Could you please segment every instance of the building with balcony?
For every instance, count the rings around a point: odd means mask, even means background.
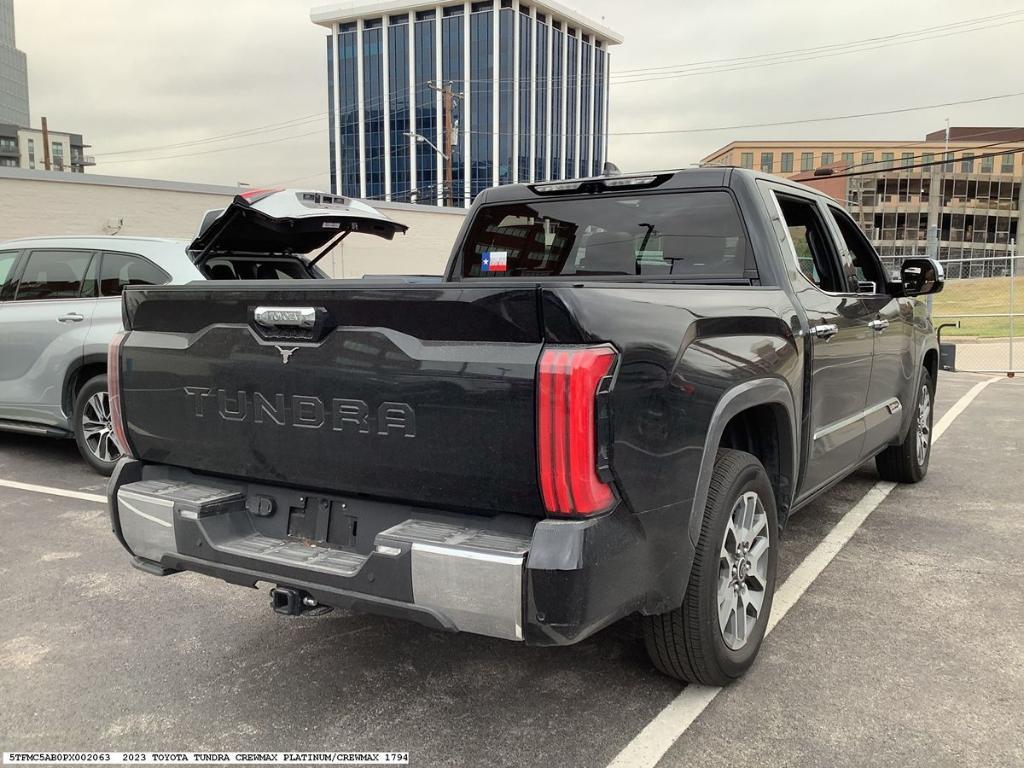
[[[331,30],[327,42],[331,192],[362,198],[441,205],[468,206],[479,192],[492,185],[590,176],[601,172],[607,151],[609,48],[623,40],[616,33],[554,1],[524,2],[517,0],[484,0],[480,2],[418,2],[407,0],[382,0],[328,6],[312,10],[312,21]],[[451,120],[453,136],[451,189],[446,189],[445,97],[438,87],[449,88],[455,94]]]
[[[923,141],[856,142],[852,141],[733,142],[703,158],[703,165],[734,165],[761,170],[819,186],[844,202],[883,258],[893,262],[905,256],[936,253],[953,276],[981,276],[1003,273],[1012,240],[1018,240],[1024,221],[1021,192],[1024,175],[1024,128],[956,127],[949,129],[948,143],[945,130],[928,133]],[[821,175],[824,169],[830,169],[836,178]]]
[[[61,171],[83,174],[85,167],[95,165],[94,157],[84,153],[90,146],[85,144],[81,135],[51,130],[46,132],[49,143],[49,168],[47,163],[44,134],[41,129],[28,128],[10,124],[0,124],[0,167],[17,167],[31,169]]]
[[[16,48],[13,0],[0,0],[0,124],[9,123],[26,126],[30,124],[29,98],[26,55]]]

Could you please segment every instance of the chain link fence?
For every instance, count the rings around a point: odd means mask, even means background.
[[[947,281],[943,292],[932,297],[932,320],[940,332],[942,368],[948,370],[1003,373],[1024,372],[1024,259],[1011,244],[1002,254],[979,258],[942,260]],[[898,272],[902,258],[883,258],[887,267]]]

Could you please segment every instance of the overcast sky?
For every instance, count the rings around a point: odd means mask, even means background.
[[[111,152],[171,145],[327,112],[324,29],[309,22],[310,0],[15,0],[18,46],[28,54],[32,119],[48,116],[51,128],[83,133],[98,161],[94,173],[215,183],[288,184],[327,188],[327,126],[323,115],[281,130],[191,147],[104,156]],[[1024,90],[1020,49],[1024,15],[988,29],[864,52],[790,64],[612,86],[610,132],[725,126],[875,111],[947,102]],[[1017,10],[1021,4],[1003,0],[981,3],[862,0],[846,3],[811,0],[719,0],[562,0],[625,36],[624,44],[613,49],[612,72],[739,57],[849,42]],[[611,136],[609,158],[626,171],[685,166],[734,139],[920,139],[950,118],[954,125],[1024,125],[1024,98],[1018,98],[882,117],[779,127],[652,136]]]

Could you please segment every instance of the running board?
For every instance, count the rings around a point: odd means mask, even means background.
[[[73,432],[57,427],[0,419],[0,430],[10,432],[51,437],[65,438],[69,438],[73,437]]]

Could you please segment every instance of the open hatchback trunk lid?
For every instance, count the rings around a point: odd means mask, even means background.
[[[210,259],[224,254],[289,255],[306,254],[337,242],[352,232],[371,234],[390,240],[397,233],[404,233],[408,227],[392,220],[363,201],[314,191],[288,189],[284,190],[251,190],[236,196],[227,208],[208,211],[188,251],[196,265],[201,267]]]

